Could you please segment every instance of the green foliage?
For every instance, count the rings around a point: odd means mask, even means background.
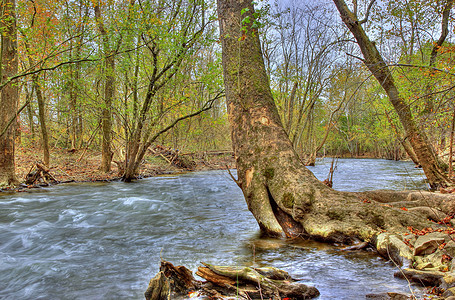
[[[71,127],[75,121],[80,131],[80,143],[77,147],[89,146],[95,148],[100,146],[100,125],[101,112],[105,106],[103,99],[103,76],[107,75],[104,65],[105,55],[115,55],[115,70],[116,86],[113,107],[115,155],[122,159],[120,149],[125,147],[125,143],[134,128],[146,95],[150,79],[168,68],[166,75],[153,84],[157,86],[164,85],[155,91],[144,124],[147,129],[142,135],[152,134],[173,120],[200,108],[206,101],[222,89],[220,50],[216,42],[216,13],[214,1],[160,1],[132,2],[105,1],[101,5],[102,22],[108,35],[107,41],[99,35],[98,26],[93,14],[93,5],[91,1],[18,2],[18,22],[21,33],[19,43],[23,73],[31,69],[50,68],[64,61],[63,67],[46,72],[47,117],[50,125],[53,146],[69,147],[73,133]],[[204,113],[197,121],[187,120],[166,135],[160,142],[166,144],[172,144],[177,148],[198,148],[229,147],[229,134],[224,103],[218,102],[212,111]],[[36,124],[36,105],[31,104],[31,121],[24,127],[29,129]],[[30,133],[23,135],[23,142],[35,138]],[[24,83],[31,94],[29,78],[25,77]],[[115,54],[104,53],[105,45]],[[27,55],[33,59],[34,64],[30,64]],[[184,49],[189,42],[195,44]],[[26,98],[25,88],[21,97]],[[206,146],[195,146],[204,142]],[[23,118],[22,123],[26,122],[29,118]]]
[[[248,8],[243,8],[241,11],[241,15],[245,17],[241,20],[242,31],[244,35],[248,33],[248,30],[252,30],[251,35],[257,34],[258,30],[266,26],[267,18],[269,17],[270,5],[267,3],[262,5],[258,8],[258,3],[253,1],[252,4],[257,7],[252,11]],[[239,41],[243,40],[243,37],[239,37]]]
[[[102,19],[109,37],[105,42],[100,35],[93,14],[93,1],[19,1],[17,5],[19,35],[20,73],[45,68],[49,70],[40,74],[47,102],[46,111],[53,146],[71,147],[72,125],[76,123],[80,136],[79,147],[99,148],[101,111],[105,106],[103,99],[103,78],[106,74],[104,44],[114,53],[116,86],[113,107],[115,155],[121,158],[121,152],[137,125],[150,82],[162,72],[166,74],[153,83],[155,89],[142,124],[146,127],[141,136],[152,135],[174,120],[201,108],[207,100],[223,88],[223,83],[215,1],[170,0],[130,2],[109,0],[102,3]],[[358,49],[340,41],[346,39],[343,27],[331,2],[317,1],[310,3],[295,0],[286,2],[261,1],[241,11],[241,27],[244,34],[261,34],[263,52],[274,98],[283,122],[299,153],[309,156],[327,138],[318,154],[359,154],[369,152],[382,157],[396,148],[402,131],[399,120],[384,93],[359,60],[345,54],[360,55]],[[447,43],[440,47],[435,67],[438,71],[428,68],[429,58],[440,29],[440,18],[445,1],[390,1],[383,5],[374,5],[368,22],[363,26],[375,37],[377,46],[390,62],[403,64],[392,68],[395,79],[406,102],[410,105],[419,125],[426,129],[435,145],[448,136],[453,101],[454,45]],[[225,103],[219,100],[212,109],[193,119],[183,121],[157,142],[190,151],[231,148]],[[31,128],[37,125],[35,100],[27,117],[22,112],[23,141],[32,143],[38,138],[32,135]],[[32,91],[29,75],[20,82],[22,104]],[[358,1],[359,18],[363,17],[369,1]],[[66,63],[57,69],[52,68],[61,63]],[[291,101],[294,85],[295,93]]]

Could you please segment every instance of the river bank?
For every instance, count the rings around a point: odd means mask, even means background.
[[[98,169],[101,161],[101,154],[99,151],[85,150],[52,149],[51,154],[51,159],[49,172],[56,181],[52,184],[58,183],[81,182],[102,182],[120,180],[119,169],[119,165],[113,161],[111,171],[107,173],[102,172]],[[16,151],[16,173],[17,179],[21,182],[21,186],[17,188],[4,188],[0,190],[10,192],[19,191],[26,191],[32,188],[46,186],[49,184],[42,182],[36,182],[36,184],[30,185],[25,184],[27,174],[31,172],[36,164],[41,162],[41,149],[37,148],[18,148]],[[195,163],[193,171],[216,170],[228,168],[235,168],[235,161],[230,151],[222,150],[218,151],[209,151],[181,154]],[[188,169],[183,169],[168,161],[162,156],[149,153],[144,160],[140,170],[139,178],[144,178],[161,175],[188,172]]]
[[[55,148],[51,150],[50,167],[50,171],[55,179],[59,182],[83,182],[110,181],[120,179],[118,164],[119,159],[114,157],[111,171],[107,173],[101,172],[99,170],[101,159],[101,154],[99,151]],[[213,150],[211,151],[203,151],[188,153],[179,154],[195,162],[193,171],[216,170],[228,168],[235,169],[235,160],[231,150]],[[180,168],[165,158],[158,154],[149,152],[146,156],[140,169],[139,178],[145,178],[158,175],[167,174],[173,174],[185,172],[189,170]],[[25,182],[25,177],[31,170],[35,164],[42,161],[42,149],[35,147],[19,147],[16,151],[16,173],[17,177],[20,182]],[[377,157],[371,152],[362,153],[357,156],[348,155],[348,154],[340,156],[340,158],[369,159],[382,159]],[[318,163],[323,159],[330,160],[333,157],[317,158]]]
[[[107,173],[102,172],[98,169],[101,161],[101,153],[98,151],[79,149],[81,150],[53,148],[51,152],[50,172],[57,183],[80,182],[98,182],[120,180],[118,159],[114,158],[111,171]],[[235,169],[235,160],[231,150],[215,150],[211,151],[203,151],[179,154],[193,162],[195,167],[190,170],[182,168],[156,153],[149,152],[146,156],[142,164],[138,178],[144,178],[161,175],[181,173],[191,171],[218,170],[227,168]],[[28,186],[25,184],[26,177],[31,171],[36,164],[42,160],[42,149],[34,147],[21,147],[16,150],[16,174],[17,178],[22,184],[18,189],[0,189],[0,191],[25,191],[29,188],[47,186],[46,182]],[[356,157],[348,156],[343,158],[368,159],[381,160],[370,153],[364,153]],[[338,168],[335,172],[335,178],[345,176]],[[324,160],[332,160],[331,156],[323,158],[317,158],[317,162]],[[317,163],[315,168],[319,168],[321,164]],[[421,185],[421,188],[425,189],[426,185]],[[312,172],[314,167],[309,167]],[[327,168],[327,175],[328,177],[329,168]],[[326,178],[319,178],[322,181]],[[347,190],[342,187],[341,190]],[[409,186],[407,183],[404,187]]]

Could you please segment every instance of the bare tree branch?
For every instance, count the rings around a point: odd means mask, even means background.
[[[363,62],[364,64],[365,62],[366,61],[362,58],[346,52],[345,51],[346,55],[347,55],[354,58],[359,60]]]
[[[30,102],[30,99],[23,104],[23,105],[10,120],[6,126],[2,131],[0,134],[0,139],[6,133],[8,129],[17,117],[22,111]]]
[[[431,53],[429,66],[434,66],[438,52],[438,49],[441,47],[445,40],[449,32],[448,25],[449,18],[451,9],[452,9],[454,2],[454,0],[447,0],[446,4],[444,8],[443,13],[441,28],[441,33],[440,37],[434,46]]]
[[[367,10],[365,16],[362,20],[359,21],[359,24],[362,24],[367,22],[368,21],[369,15],[371,11],[371,9],[374,4],[376,0],[371,0],[367,8]]]
[[[59,63],[53,66],[48,67],[44,67],[34,70],[24,72],[8,78],[6,81],[0,84],[0,90],[4,88],[6,85],[15,80],[42,72],[55,70],[65,65],[72,64],[74,64],[82,62],[92,62],[99,61],[108,57],[115,56],[113,55],[118,55],[134,51],[141,48],[145,46],[145,44],[144,44],[139,45],[139,46],[116,53],[112,53],[103,57],[92,58],[88,58],[88,56],[85,58],[77,60],[72,60]]]
[[[169,125],[163,129],[161,130],[152,137],[147,144],[149,144],[149,145],[155,141],[159,136],[176,126],[179,122],[184,120],[195,116],[201,114],[201,113],[210,109],[213,107],[213,103],[218,99],[222,98],[224,95],[224,90],[219,92],[218,92],[216,96],[207,102],[205,104],[201,109],[193,113],[186,115],[175,120]]]
[[[453,76],[455,76],[455,74],[443,69],[432,67],[434,66],[421,65],[405,64],[399,63],[395,63],[397,64],[390,64],[389,66],[409,67],[413,68],[428,69],[435,71],[440,72]]]

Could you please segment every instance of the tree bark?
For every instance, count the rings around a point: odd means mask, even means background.
[[[41,87],[38,81],[38,75],[34,74],[32,79],[33,83],[33,87],[35,91],[37,97],[38,107],[39,120],[40,124],[42,139],[43,154],[43,158],[45,166],[49,167],[50,160],[49,155],[49,144],[48,133],[46,125],[45,106],[45,100],[42,91]]]
[[[98,1],[94,8],[96,20],[102,38],[103,50],[105,56],[104,63],[104,106],[102,112],[102,153],[100,171],[108,173],[111,169],[111,165],[113,154],[111,147],[112,127],[112,102],[114,97],[115,85],[115,79],[114,75],[115,71],[115,59],[109,44],[109,37],[104,25],[101,14],[100,5]]]
[[[355,14],[351,12],[346,4],[344,0],[333,0],[341,16],[342,20],[354,36],[363,54],[365,64],[381,85],[387,94],[391,103],[396,111],[420,164],[423,169],[431,188],[445,187],[451,183],[447,177],[439,167],[437,158],[432,148],[424,131],[419,129],[414,119],[410,108],[406,103],[399,91],[391,72],[375,45],[366,34]]]
[[[18,103],[18,87],[16,82],[10,82],[1,89],[0,108],[0,127],[1,133],[8,125],[6,132],[0,138],[0,187],[17,185],[18,181],[15,174],[15,133],[16,121],[8,126],[10,120],[15,115]],[[2,28],[1,33],[1,50],[0,77],[2,83],[7,81],[9,77],[16,75],[18,70],[17,36],[16,17],[16,4],[15,0],[3,0],[1,3],[1,24]]]
[[[27,106],[27,114],[30,132],[31,136],[31,140],[34,141],[35,137],[34,120],[33,122],[34,112],[31,104],[30,104],[28,105]],[[32,86],[32,91],[29,91],[27,87],[28,86],[26,83],[25,87],[26,97],[26,102],[31,102],[31,100],[33,92],[33,88]]]
[[[112,102],[114,97],[115,89],[115,79],[114,75],[115,69],[115,61],[113,56],[111,56],[106,58],[105,81],[104,101],[105,105],[102,112],[102,130],[103,134],[102,149],[102,158],[100,170],[104,172],[109,172],[111,169],[111,164],[113,156],[113,152],[111,148],[112,134]]]
[[[237,183],[242,190],[249,208],[263,232],[269,235],[293,237],[302,236],[324,241],[351,243],[357,240],[368,240],[380,230],[404,231],[408,225],[418,228],[430,225],[425,218],[409,212],[379,204],[360,195],[336,191],[322,184],[303,164],[296,153],[281,123],[271,92],[262,56],[258,33],[252,28],[254,7],[251,0],[218,0],[218,12],[221,32],[222,56],[228,113],[238,176]],[[252,22],[243,25],[241,20],[248,16]]]
[[[82,121],[80,107],[78,99],[79,94],[80,74],[81,63],[78,62],[73,65],[70,65],[70,69],[69,100],[69,105],[71,116],[71,127],[70,132],[71,148],[75,149],[81,146],[82,140]],[[77,48],[76,52],[80,52],[80,47]],[[77,59],[79,59],[79,54],[76,54]]]

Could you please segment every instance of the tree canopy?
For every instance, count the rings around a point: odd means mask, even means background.
[[[12,86],[17,89],[18,97],[4,116],[1,125],[2,139],[7,138],[24,147],[36,146],[43,150],[43,161],[51,166],[54,153],[68,149],[90,148],[101,152],[100,169],[109,172],[112,159],[123,165],[125,179],[135,178],[149,146],[156,143],[189,152],[231,148],[231,141],[223,95],[220,45],[215,1],[160,0],[152,1],[20,1],[2,3],[2,45],[7,44],[9,24],[17,24],[17,69],[6,70],[14,58],[2,57],[3,75],[0,86],[2,93]],[[428,161],[434,160],[437,168],[426,173],[434,187],[448,183],[437,176],[451,172],[454,115],[453,86],[453,1],[442,0],[434,1],[281,1],[259,2],[254,17],[244,17],[239,25],[242,29],[251,22],[255,33],[259,35],[267,75],[282,124],[300,158],[307,164],[314,164],[317,156],[377,157],[397,160],[409,157],[427,170]],[[347,16],[355,21],[381,56],[381,70],[388,70],[384,78],[392,78],[399,101],[395,101],[371,68],[360,43],[346,26]],[[430,156],[426,157],[415,151],[416,143],[425,146]],[[340,6],[353,15],[339,17]],[[411,123],[402,121],[404,109],[410,117]],[[238,63],[249,64],[248,59]]]

